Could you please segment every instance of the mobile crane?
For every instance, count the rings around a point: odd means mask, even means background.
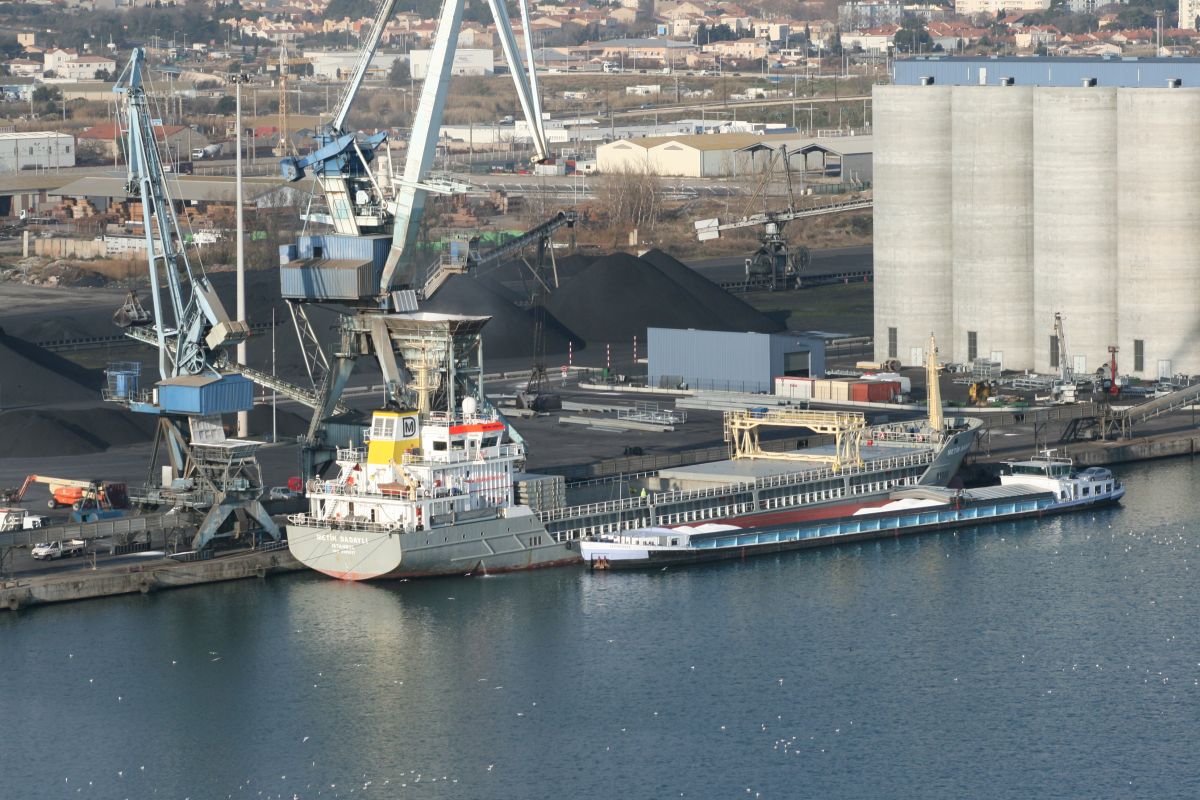
[[[722,232],[761,226],[760,245],[753,255],[745,260],[747,285],[761,285],[771,291],[799,286],[800,276],[807,264],[809,257],[807,248],[792,249],[782,231],[786,224],[794,220],[822,215],[871,208],[873,203],[869,198],[809,207],[797,207],[793,189],[790,159],[797,154],[804,155],[804,151],[788,152],[786,146],[780,146],[779,150],[773,152],[765,170],[763,183],[759,188],[765,199],[767,182],[773,173],[775,160],[781,161],[785,173],[788,196],[788,207],[781,211],[768,210],[723,223],[717,217],[695,221],[694,226],[699,242],[719,238]]]
[[[118,324],[129,323],[126,334],[157,346],[159,379],[152,388],[141,389],[139,363],[110,364],[103,399],[120,403],[135,412],[154,414],[159,419],[150,467],[152,476],[160,448],[166,449],[170,469],[160,482],[150,481],[137,500],[204,514],[192,544],[197,551],[219,538],[236,536],[255,526],[271,538],[279,539],[279,530],[259,501],[263,487],[255,452],[261,443],[226,438],[219,415],[251,409],[253,398],[252,381],[227,369],[229,347],[243,341],[250,333],[245,321],[231,319],[207,278],[190,264],[156,143],[154,120],[143,83],[144,51],[136,47],[114,88],[126,144],[128,193],[140,197],[146,242],[153,312],[142,309],[135,296],[113,317]],[[160,288],[160,271],[167,285]],[[163,288],[169,302],[163,303]]]

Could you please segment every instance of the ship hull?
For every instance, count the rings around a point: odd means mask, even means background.
[[[534,514],[523,514],[502,518],[470,521],[411,533],[341,529],[290,523],[287,529],[289,549],[302,564],[335,578],[352,581],[425,577],[482,575],[567,565],[581,562],[577,543],[554,543]]]
[[[924,524],[915,524],[900,528],[881,527],[875,530],[864,530],[748,545],[706,548],[656,548],[652,546],[640,547],[628,545],[615,546],[611,543],[585,541],[581,543],[581,552],[585,562],[592,570],[645,569],[744,558],[783,552],[913,535],[944,530],[1044,517],[1118,504],[1124,493],[1123,489],[1110,496],[1092,500],[1081,500],[1061,503],[1042,509],[1001,514],[986,518],[967,517]],[[789,525],[776,525],[767,527],[746,527],[740,533],[788,531]]]

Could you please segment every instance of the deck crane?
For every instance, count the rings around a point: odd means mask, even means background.
[[[1073,383],[1075,379],[1068,351],[1062,314],[1057,311],[1054,316],[1054,331],[1056,343],[1059,374],[1059,381],[1063,384]]]
[[[381,0],[355,69],[330,123],[322,128],[316,151],[302,158],[284,160],[280,168],[289,180],[301,180],[310,169],[326,194],[332,233],[302,236],[281,255],[282,296],[299,308],[301,303],[333,303],[350,309],[340,317],[340,340],[331,358],[326,358],[310,326],[296,324],[317,400],[309,429],[302,439],[302,473],[309,479],[333,464],[337,449],[362,436],[362,420],[341,411],[340,398],[358,358],[375,357],[383,374],[389,404],[408,407],[411,392],[405,362],[413,353],[415,331],[474,330],[465,318],[434,320],[434,315],[418,313],[418,294],[427,287],[426,275],[418,270],[410,252],[428,192],[437,190],[426,181],[435,155],[465,0],[442,0],[436,36],[408,142],[405,167],[401,176],[374,175],[370,166],[387,133],[366,137],[346,129],[346,118],[396,2]],[[530,129],[535,163],[549,159],[534,64],[528,1],[517,0],[524,34],[525,60],[520,57],[504,0],[488,0],[521,107]],[[534,229],[522,239],[543,242],[564,222],[557,218]],[[459,371],[460,379],[469,392],[469,371]]]
[[[104,398],[124,405],[134,411],[156,415],[159,420],[150,468],[152,475],[159,448],[166,448],[170,471],[161,482],[149,481],[141,500],[204,514],[192,546],[199,551],[217,538],[234,536],[255,525],[270,537],[279,539],[279,530],[259,501],[263,486],[255,452],[261,443],[226,438],[219,415],[251,409],[253,397],[252,381],[225,368],[228,358],[227,349],[248,337],[249,329],[244,321],[231,319],[207,278],[190,265],[156,142],[158,122],[152,118],[142,78],[145,58],[142,48],[136,48],[115,86],[121,125],[126,138],[127,191],[141,200],[151,288],[152,316],[132,297],[113,319],[130,325],[128,333],[157,347],[159,379],[153,389],[141,390],[139,363],[110,364]],[[160,287],[160,271],[167,286]],[[169,302],[163,303],[163,288]]]
[[[862,199],[817,206],[797,207],[793,190],[790,159],[797,154],[804,156],[804,151],[789,153],[786,146],[780,146],[768,163],[766,173],[767,178],[772,174],[776,159],[781,160],[786,177],[788,196],[788,207],[781,211],[766,211],[723,223],[717,218],[695,221],[694,226],[699,241],[706,241],[719,238],[722,232],[761,226],[760,246],[752,256],[745,261],[747,284],[763,284],[771,291],[799,285],[800,275],[808,263],[807,247],[794,252],[783,234],[784,225],[794,220],[827,214],[871,208],[872,200]],[[765,180],[761,189],[765,198]]]

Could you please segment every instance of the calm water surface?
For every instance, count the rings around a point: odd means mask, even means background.
[[[1200,597],[1195,590],[1200,529],[1200,462],[1179,460],[1121,470],[1130,492],[1120,510],[647,574],[591,574],[571,569],[513,576],[368,585],[345,584],[307,575],[75,604],[0,616],[0,715],[4,728],[0,798],[431,798],[959,798],[1200,797],[1195,741],[1200,719]]]

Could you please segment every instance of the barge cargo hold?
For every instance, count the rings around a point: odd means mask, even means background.
[[[756,515],[692,525],[640,529],[623,534],[589,538],[580,543],[581,554],[590,567],[597,570],[646,568],[744,557],[779,552],[1072,512],[1119,502],[1126,489],[1106,469],[1090,468],[1074,474],[1069,460],[1047,456],[1009,464],[1011,471],[999,486],[957,491],[938,487],[916,487],[892,492],[887,500],[839,504],[825,508],[819,514],[793,512]]]

